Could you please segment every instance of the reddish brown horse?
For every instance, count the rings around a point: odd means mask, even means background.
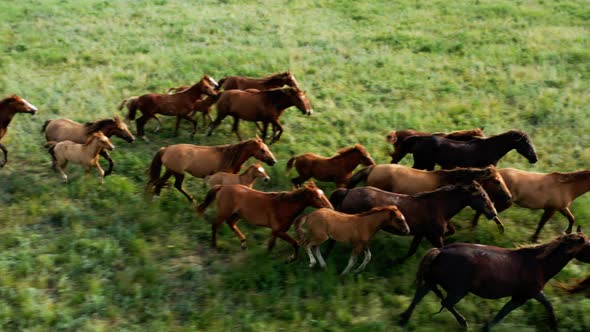
[[[34,114],[37,112],[37,108],[25,100],[16,95],[12,95],[1,100],[0,101],[0,140],[5,136],[7,132],[7,128],[16,113],[25,113]],[[4,155],[4,159],[2,163],[0,163],[0,168],[6,164],[8,151],[4,145],[0,144],[0,150],[2,150]]]
[[[219,87],[227,90],[235,89],[240,90],[254,89],[261,90],[268,90],[282,87],[285,85],[295,88],[300,89],[297,81],[294,76],[290,71],[286,71],[268,76],[263,78],[251,78],[240,76],[228,76],[219,80]]]
[[[335,182],[338,187],[344,187],[352,175],[352,171],[360,164],[367,166],[376,165],[367,150],[361,144],[359,144],[339,150],[335,156],[327,158],[312,153],[308,153],[292,157],[288,161],[286,167],[287,173],[294,165],[299,175],[290,181],[297,187],[312,177],[320,181]]]
[[[148,94],[133,98],[129,101],[125,100],[118,106],[121,110],[123,106],[127,106],[129,111],[127,117],[130,120],[134,120],[138,109],[143,114],[136,121],[138,135],[145,139],[144,125],[152,118],[157,119],[156,114],[160,114],[164,115],[177,117],[176,126],[176,135],[178,131],[181,118],[190,121],[193,125],[193,136],[196,131],[196,123],[189,115],[193,109],[195,100],[200,99],[202,94],[210,96],[215,96],[217,84],[209,75],[205,75],[200,81],[189,88],[180,92],[173,94]]]
[[[166,185],[169,178],[174,175],[175,179],[174,187],[185,195],[189,201],[194,202],[194,198],[182,189],[182,183],[186,173],[202,178],[217,172],[227,172],[238,173],[243,165],[251,156],[271,166],[275,164],[276,160],[266,144],[259,138],[252,139],[231,145],[211,146],[199,146],[187,144],[181,144],[171,145],[160,149],[154,157],[148,171],[150,179],[146,187],[148,191],[153,188],[155,194],[159,195],[162,188]],[[165,166],[165,173],[161,176],[161,166]]]
[[[404,147],[403,143],[405,139],[411,136],[424,136],[435,135],[455,140],[464,141],[468,141],[477,137],[481,138],[485,137],[483,132],[483,128],[474,128],[476,129],[454,131],[447,133],[436,133],[432,134],[409,129],[405,130],[391,131],[386,135],[386,141],[394,146],[394,151],[391,155],[392,158],[391,163],[397,163],[409,152]]]
[[[456,243],[440,248],[435,248],[428,251],[421,260],[416,279],[417,287],[413,300],[408,309],[402,314],[400,322],[403,326],[408,322],[415,307],[429,291],[433,291],[441,300],[442,308],[449,310],[463,327],[467,327],[466,319],[453,307],[469,293],[488,299],[511,298],[491,321],[487,322],[484,327],[485,332],[503,319],[506,315],[532,298],[540,302],[545,308],[549,317],[549,327],[553,330],[557,330],[557,324],[552,306],[542,291],[546,283],[565,267],[567,263],[589,249],[588,237],[579,230],[575,233],[561,236],[545,244],[509,249],[486,245],[463,243]],[[438,286],[442,287],[448,294],[444,297]]]
[[[255,92],[251,92],[238,90],[227,90],[222,92],[217,103],[217,117],[210,126],[207,136],[211,135],[212,131],[218,126],[225,117],[230,116],[234,119],[232,130],[241,141],[241,138],[238,129],[240,119],[254,122],[259,121],[263,121],[263,139],[266,138],[269,123],[273,125],[273,133],[271,144],[279,139],[283,132],[283,128],[278,119],[286,109],[292,106],[296,106],[303,114],[311,115],[313,112],[308,99],[303,91],[296,88],[288,87],[278,89]]]
[[[225,221],[241,240],[241,247],[246,249],[246,238],[236,225],[237,221],[241,218],[254,225],[271,228],[272,236],[267,249],[272,250],[277,236],[292,245],[294,250],[290,260],[295,260],[298,254],[299,244],[287,232],[297,215],[309,206],[320,208],[332,208],[332,206],[322,191],[313,182],[291,192],[261,192],[242,185],[219,185],[212,188],[208,193],[203,203],[196,209],[201,215],[214,199],[217,203],[217,213],[216,218],[212,225],[212,246],[216,248],[216,235],[221,224]]]

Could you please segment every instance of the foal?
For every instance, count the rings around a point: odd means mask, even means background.
[[[37,112],[37,108],[25,100],[16,95],[12,95],[1,100],[0,101],[0,140],[4,137],[7,132],[7,128],[16,113],[28,113],[33,115]],[[4,167],[7,161],[7,156],[8,152],[4,145],[0,144],[0,150],[2,150],[4,155],[4,160],[0,164],[0,168]]]
[[[353,170],[360,164],[367,166],[375,165],[375,163],[365,148],[359,144],[339,150],[335,156],[327,158],[312,153],[308,153],[292,157],[288,161],[286,167],[287,173],[294,165],[300,175],[290,181],[296,186],[299,186],[312,177],[320,181],[335,182],[338,187],[344,187],[348,182]]]
[[[357,268],[356,272],[362,271],[371,259],[371,253],[367,245],[379,229],[387,228],[404,235],[410,234],[410,230],[403,215],[396,206],[384,206],[374,208],[367,212],[353,215],[338,212],[331,209],[320,209],[296,219],[295,228],[299,239],[306,248],[310,261],[310,267],[314,267],[317,258],[322,268],[326,269],[326,264],[321,254],[320,245],[328,239],[333,239],[340,242],[350,242],[354,246],[347,266],[341,274],[346,274],[354,265],[360,252],[364,252],[364,259],[361,265]]]
[[[96,167],[100,175],[102,184],[105,173],[98,162],[99,156],[99,152],[103,149],[113,150],[115,147],[105,135],[101,131],[91,134],[84,145],[70,141],[55,142],[53,141],[48,142],[49,152],[52,157],[54,169],[60,173],[63,180],[67,183],[68,178],[64,171],[69,161],[70,162],[82,165],[87,176],[89,174],[91,167]]]
[[[226,172],[218,172],[210,176],[206,179],[210,188],[216,185],[241,184],[247,186],[248,188],[252,188],[254,183],[257,178],[262,178],[265,182],[269,182],[271,178],[269,176],[259,162],[250,166],[241,174],[237,174]]]

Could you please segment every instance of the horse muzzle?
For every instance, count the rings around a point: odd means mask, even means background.
[[[272,159],[269,159],[264,162],[270,166],[274,166],[276,164],[276,160]]]
[[[308,116],[313,114],[313,109],[308,110],[310,111],[306,111],[306,115],[308,115]]]
[[[126,137],[125,140],[130,143],[136,142],[134,141],[136,140],[134,136],[129,136],[131,137]]]
[[[269,177],[265,177],[264,180],[264,182],[270,182],[271,178]]]

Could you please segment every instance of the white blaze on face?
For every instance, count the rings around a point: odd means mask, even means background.
[[[258,167],[258,170],[259,172],[264,174],[265,172],[264,168],[262,167]]]
[[[21,99],[26,106],[31,109],[35,111],[38,111],[38,109],[33,105],[26,100],[21,98]]]
[[[318,189],[316,190],[319,195],[320,196],[324,195],[324,192],[320,189]]]
[[[211,83],[217,87],[218,85],[218,83],[212,78],[210,77],[208,78]]]

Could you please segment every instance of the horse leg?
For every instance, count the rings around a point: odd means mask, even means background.
[[[105,177],[110,175],[111,174],[113,169],[114,163],[112,159],[106,150],[102,149],[99,154],[108,161],[109,165],[107,170],[106,170],[104,175]]]
[[[422,283],[418,285],[412,301],[409,307],[401,315],[400,319],[399,324],[403,326],[406,325],[410,318],[413,312],[413,311],[417,305],[424,297],[430,290],[430,288],[426,283]]]
[[[315,245],[313,249],[315,255],[319,262],[321,268],[325,270],[327,267],[327,265],[321,253],[321,251],[319,245]]]
[[[154,191],[155,195],[159,196],[162,188],[165,186],[167,181],[173,174],[170,170],[166,169],[166,170],[163,176],[159,179],[157,181],[154,186]]]
[[[174,174],[175,178],[175,180],[174,187],[187,197],[188,200],[192,203],[196,202],[195,201],[193,197],[189,194],[183,190],[182,185],[185,175],[183,174]]]
[[[293,254],[288,258],[289,262],[295,261],[297,259],[298,255],[299,245],[297,241],[284,231],[273,231],[273,236],[276,236],[286,241],[292,245],[293,249]],[[324,260],[323,259],[319,261],[321,262],[320,263]]]
[[[64,170],[67,165],[67,161],[63,161],[61,162],[57,162],[56,164],[56,168],[57,170],[60,174],[65,184],[66,183],[68,182],[68,178],[64,171]]]
[[[269,122],[264,122],[263,125],[262,129],[261,127],[261,132],[263,141],[266,141],[267,137],[268,131]],[[258,126],[258,123],[257,124]]]
[[[316,265],[317,261],[312,252],[311,248],[311,244],[307,244],[306,246],[306,250],[309,257],[310,261],[309,267],[312,268]]]
[[[565,232],[567,234],[571,233],[573,226],[575,222],[575,218],[567,206],[566,208],[560,209],[559,212],[568,219],[569,223],[569,224]]]
[[[554,312],[553,307],[546,297],[545,296],[543,292],[542,291],[535,295],[534,299],[535,299],[541,303],[545,308],[547,312],[549,319],[549,325],[552,330],[556,331],[557,329],[557,323]]]
[[[101,184],[104,183],[105,172],[102,168],[98,162],[97,162],[95,166],[97,169],[99,173],[100,177],[100,182]]]
[[[180,124],[181,118],[181,117],[177,115],[176,117],[175,130],[174,135],[177,136],[178,136],[178,132]]]
[[[160,131],[162,123],[161,122],[159,118],[158,118],[155,114],[151,116],[157,121],[157,126],[153,131],[153,133],[156,133]]]
[[[304,177],[306,176],[299,175],[298,177],[291,179],[292,184],[297,188],[301,187],[301,184],[305,182],[305,181],[309,179],[309,177]]]
[[[239,141],[242,141],[241,134],[240,136],[238,128],[239,126],[239,118],[236,116],[233,117],[234,121],[232,127],[232,132],[234,132],[237,136]]]
[[[402,263],[408,258],[415,254],[421,241],[423,237],[422,235],[415,235],[411,243],[408,253],[403,257],[396,259],[394,259],[391,263],[391,265],[396,265]]]
[[[136,119],[136,124],[137,132],[138,136],[142,137],[143,139],[147,141],[147,138],[145,137],[145,133],[144,129],[145,125],[148,121],[150,118],[150,117],[143,114],[142,116]]]
[[[506,303],[493,319],[485,324],[483,328],[484,331],[489,331],[492,326],[496,324],[504,318],[507,314],[521,306],[527,301],[525,300],[517,300],[513,298],[507,303]]]
[[[246,237],[244,235],[237,226],[236,224],[239,219],[239,215],[235,214],[234,213],[231,217],[225,221],[228,225],[240,239],[241,241],[241,248],[243,249],[247,249],[246,241]]]
[[[0,168],[4,167],[4,166],[7,162],[7,150],[4,145],[0,144],[0,150],[2,150],[3,151],[4,159],[2,163],[0,163]]]
[[[326,242],[327,242],[325,253],[326,258],[328,257],[334,246],[336,242],[336,241],[332,239],[328,239]]]
[[[364,259],[360,266],[354,271],[357,273],[363,270],[370,261],[372,257],[369,247],[366,247],[364,250]]]
[[[532,242],[537,242],[539,234],[541,230],[547,221],[553,216],[556,211],[553,209],[545,209],[541,219],[535,232],[531,239]]]
[[[472,221],[471,225],[472,229],[476,227],[479,219],[482,214],[482,212],[477,210]]]
[[[274,119],[272,124],[273,126],[273,137],[270,143],[271,144],[279,140],[283,132],[283,128],[278,119]]]
[[[455,234],[456,230],[454,225],[450,220],[447,224],[446,231],[444,234],[444,237],[451,236],[451,235]]]
[[[217,240],[216,242],[217,237],[217,233],[224,220],[226,220],[226,217],[222,214],[218,214],[215,220],[212,224],[212,231],[211,244],[212,248],[217,248]]]
[[[273,235],[272,235],[270,240],[269,240],[267,249],[270,253],[274,247],[275,246],[277,237]]]
[[[193,138],[197,131],[197,121],[192,118],[191,117],[187,115],[184,115],[181,117],[192,123],[193,127],[193,130],[191,134],[191,138],[192,136]]]
[[[221,122],[226,116],[219,113],[219,110],[215,120],[210,123],[208,132],[207,132],[206,136],[211,136],[211,135],[213,131]]]
[[[441,301],[441,305],[452,313],[458,322],[462,327],[467,328],[468,325],[465,319],[453,306],[458,303],[461,299],[467,295],[466,293],[462,294],[457,294],[449,293],[446,298]],[[441,295],[439,290],[437,289],[438,293]]]

